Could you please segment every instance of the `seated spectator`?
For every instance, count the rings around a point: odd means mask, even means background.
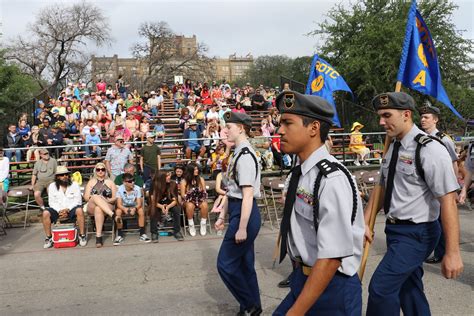
[[[109,129],[109,127],[112,121],[112,116],[108,111],[105,104],[101,103],[100,102],[99,109],[97,119],[97,126],[100,128],[96,131],[100,136],[102,128],[106,133]]]
[[[79,243],[82,247],[86,246],[87,242],[85,227],[85,220],[82,205],[82,197],[80,188],[78,184],[71,181],[69,171],[65,166],[58,166],[55,175],[55,181],[48,186],[48,195],[49,207],[44,210],[42,214],[42,220],[44,231],[46,235],[44,246],[45,249],[53,247],[52,233],[51,230],[51,225],[62,219],[67,219],[78,223],[79,229]]]
[[[124,241],[123,233],[122,229],[123,229],[122,215],[128,215],[133,216],[138,215],[139,237],[139,241],[148,243],[152,240],[145,234],[145,214],[143,206],[143,201],[142,188],[135,184],[134,175],[126,172],[123,176],[123,184],[118,187],[116,215],[115,220],[117,224],[117,236],[114,241],[114,246],[119,245]]]
[[[205,110],[203,105],[199,104],[196,110],[196,114],[195,114],[194,118],[198,123],[199,124],[204,124],[205,122],[206,115]]]
[[[211,170],[211,175],[212,179],[216,179],[217,175],[222,172],[222,169],[225,162],[228,157],[228,156],[225,152],[225,145],[223,144],[219,144],[214,152],[211,154],[211,158],[209,159],[209,163]]]
[[[19,121],[19,123],[17,129],[17,133],[23,138],[29,136],[31,129],[28,123],[26,118],[21,118]]]
[[[266,110],[266,102],[264,97],[261,93],[260,90],[257,89],[251,99],[252,103],[252,110],[257,111],[261,111]]]
[[[10,161],[12,160],[12,156],[15,155],[15,159],[17,163],[21,161],[21,150],[14,148],[19,148],[23,146],[23,140],[21,136],[17,131],[17,128],[15,124],[9,124],[8,126],[8,130],[4,137],[4,141],[3,144],[4,148],[13,149],[11,150],[6,150],[5,156],[6,155]]]
[[[159,118],[156,119],[156,124],[155,124],[153,132],[156,136],[156,137],[160,138],[164,138],[165,136],[165,127],[161,119]]]
[[[129,114],[133,115],[134,118],[139,122],[141,121],[143,114],[143,108],[138,100],[134,100],[134,101],[131,107],[128,108],[127,111]]]
[[[164,220],[173,219],[173,235],[178,241],[182,241],[184,239],[181,233],[180,225],[181,205],[178,198],[178,188],[175,182],[171,180],[171,172],[160,172],[162,171],[156,173],[153,179],[150,192],[150,229],[152,242],[158,242],[159,238],[158,229],[157,230],[158,223]]]
[[[189,109],[187,108],[183,108],[181,112],[181,113],[179,121],[179,126],[181,130],[184,130],[188,128],[188,123],[191,118],[191,116],[189,113]]]
[[[85,146],[86,157],[92,157],[90,156],[96,157],[100,157],[101,155],[101,146],[97,146],[101,144],[101,138],[100,136],[96,134],[96,130],[94,128],[90,128],[89,133],[86,137],[85,142],[86,145],[91,145],[89,146]]]
[[[185,103],[185,98],[184,93],[183,93],[181,88],[179,88],[175,94],[174,97],[174,102],[175,110],[180,110],[185,107],[184,101]]]
[[[221,172],[217,175],[215,185],[215,189],[217,196],[216,200],[214,202],[213,207],[211,211],[211,213],[218,213],[217,218],[221,212],[225,209],[227,208],[227,188],[224,183],[223,178],[225,173],[227,169],[227,163],[225,163]],[[223,230],[216,229],[218,237],[219,236],[223,235]]]
[[[23,139],[25,147],[29,147],[26,153],[26,161],[31,162],[31,157],[33,153],[36,161],[40,160],[38,148],[39,142],[39,127],[35,125],[34,125],[31,130],[31,134],[26,138]]]
[[[206,122],[209,123],[212,121],[214,121],[218,123],[219,121],[218,105],[217,104],[213,104],[210,108],[206,116]]]
[[[86,109],[81,112],[81,116],[80,116],[82,124],[83,124],[89,119],[90,119],[94,122],[93,123],[97,121],[97,117],[98,115],[96,111],[94,109],[92,105],[93,104],[87,103],[86,105]]]
[[[48,188],[53,181],[54,183],[57,166],[57,161],[49,155],[49,151],[42,147],[39,151],[40,157],[41,159],[35,163],[32,173],[30,190],[34,191],[34,197],[36,202],[40,209],[44,211],[44,202],[41,196],[44,190]]]
[[[206,129],[202,134],[202,138],[208,138],[203,140],[203,144],[206,148],[206,152],[209,154],[213,153],[216,149],[219,142],[220,135],[219,132],[219,126],[216,122],[212,122],[207,125]]]
[[[38,118],[39,114],[44,111],[45,106],[44,101],[40,100],[38,101],[38,105],[36,109],[35,108],[34,117],[35,119]]]
[[[354,163],[357,167],[361,165],[360,160],[362,160],[362,165],[368,165],[368,162],[366,160],[370,153],[370,149],[366,147],[366,143],[363,140],[363,136],[360,130],[365,126],[358,122],[354,122],[351,131],[351,135],[350,139],[349,150],[353,151],[357,155]]]
[[[269,137],[271,137],[275,130],[275,126],[272,123],[267,120],[269,119],[263,119],[261,122],[261,127],[262,136]]]
[[[281,140],[281,138],[279,137],[275,137],[271,138],[271,148],[274,159],[274,162],[278,167],[283,168],[284,168],[283,159],[283,155],[280,148]]]
[[[198,162],[204,155],[207,149],[202,145],[202,140],[199,139],[202,138],[201,132],[197,128],[197,122],[194,120],[189,120],[189,128],[185,130],[183,134],[183,138],[187,140],[184,141],[185,154],[187,159],[191,159],[192,152],[196,153]]]
[[[249,139],[250,142],[254,149],[256,153],[257,159],[261,166],[261,170],[272,170],[273,164],[273,155],[270,146],[270,140],[264,137],[260,137],[262,132],[258,130],[254,132],[255,137]]]
[[[93,129],[100,134],[100,130],[98,126],[94,124],[94,120],[89,118],[89,119],[86,120],[86,125],[82,128],[81,135],[83,139],[83,141],[85,141],[87,136],[90,134],[90,130]]]
[[[127,113],[126,121],[125,122],[125,126],[131,133],[134,138],[138,137],[139,135],[139,122],[132,113]]]
[[[242,113],[246,113],[245,109],[242,107],[242,103],[241,102],[237,102],[235,105],[235,106],[232,110],[232,112]]]
[[[276,107],[272,107],[271,109],[270,107],[269,114],[267,120],[269,122],[275,127],[280,125],[280,115],[277,108]]]
[[[72,108],[71,106],[67,106],[66,108],[65,121],[67,131],[74,134],[78,132],[79,128],[78,130],[77,118],[78,120],[77,114],[74,113]]]
[[[132,136],[132,134],[124,125],[122,117],[118,115],[116,115],[115,120],[111,125],[109,129],[109,142],[114,142],[118,138],[116,137],[121,137],[125,142],[129,142]]]
[[[125,146],[124,139],[120,135],[115,138],[115,143],[107,151],[106,156],[104,161],[111,179],[114,180],[118,176],[124,173],[124,167],[127,162],[133,165],[133,158],[130,149]]]
[[[116,194],[117,188],[111,179],[109,179],[106,167],[101,161],[95,165],[93,176],[87,184],[84,190],[84,199],[87,203],[87,211],[90,216],[94,216],[96,232],[96,247],[99,248],[103,247],[102,231],[106,215],[114,219],[114,210],[116,199]]]
[[[156,145],[155,140],[155,135],[149,132],[146,136],[147,141],[145,145],[142,147],[140,159],[140,166],[142,171],[143,177],[144,182],[147,182],[152,176],[154,174],[161,168],[161,149]]]
[[[149,120],[151,119],[147,118],[149,117],[143,116],[140,123],[140,135],[141,141],[144,141],[146,137],[147,133],[149,133],[150,129]]]
[[[61,146],[65,143],[63,143],[63,137],[64,139],[62,132],[58,126],[62,123],[58,122],[52,126],[50,138],[47,141],[48,146]],[[61,157],[62,153],[64,149],[63,147],[58,147],[60,148],[54,148],[50,149],[50,154],[53,153],[53,155],[57,158]]]
[[[9,178],[8,180],[9,172],[9,168],[10,166],[8,157],[5,157],[3,148],[0,147],[0,206],[3,206],[6,202],[9,184]]]
[[[252,101],[250,97],[249,92],[246,88],[245,90],[244,88],[241,100],[242,105],[245,111],[251,111],[253,110]]]
[[[189,115],[193,118],[194,118],[197,111],[197,106],[195,102],[196,97],[193,90],[191,90],[192,96],[190,95],[187,100],[187,104],[186,108],[188,109],[189,113]]]
[[[136,168],[134,164],[130,163],[126,163],[123,169],[123,173],[119,175],[114,179],[114,183],[118,186],[122,185],[123,183],[123,178],[124,174],[128,173],[134,175],[134,178],[135,184],[142,188],[144,187],[144,181],[140,175],[136,172]]]
[[[207,83],[204,83],[201,93],[201,101],[203,105],[208,106],[213,104],[213,103],[209,89],[207,85]]]
[[[60,114],[60,110],[57,108],[52,110],[53,117],[51,119],[50,123],[52,126],[59,122],[64,122],[66,120],[65,117]]]
[[[184,201],[184,208],[185,210],[189,228],[189,232],[192,237],[196,236],[196,231],[193,218],[196,207],[200,209],[200,215],[201,219],[200,224],[200,234],[203,236],[207,234],[206,224],[207,224],[208,209],[206,185],[204,180],[200,175],[200,171],[198,165],[195,163],[191,163],[186,166],[184,175],[180,185],[181,196]]]
[[[223,103],[221,106],[221,108],[218,113],[219,119],[219,123],[221,126],[225,126],[224,114],[227,112],[230,112],[231,110],[226,103]]]

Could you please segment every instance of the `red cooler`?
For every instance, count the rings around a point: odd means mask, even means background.
[[[52,236],[54,244],[54,248],[62,248],[75,247],[77,244],[77,229],[74,224],[60,224],[54,226],[52,230]]]

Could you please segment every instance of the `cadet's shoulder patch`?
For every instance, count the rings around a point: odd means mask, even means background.
[[[433,140],[429,135],[423,134],[419,133],[421,134],[417,134],[414,139],[417,143],[424,146],[425,145],[433,141]]]
[[[327,177],[328,175],[333,173],[339,170],[339,168],[338,167],[334,165],[334,163],[326,159],[322,159],[324,160],[319,161],[316,165],[322,175]]]

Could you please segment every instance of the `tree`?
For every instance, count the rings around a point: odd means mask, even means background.
[[[180,41],[181,37],[175,34],[166,22],[158,21],[160,22],[146,22],[140,25],[138,35],[145,41],[134,44],[131,48],[133,56],[141,60],[143,63],[145,71],[144,78],[144,85],[145,89],[153,89],[160,83],[172,80],[174,75],[182,75],[186,78],[197,79],[201,80],[212,75],[212,59],[204,55],[209,50],[205,44],[199,43],[194,47],[182,47]]]
[[[30,76],[23,74],[17,65],[12,64],[8,64],[3,56],[5,52],[0,51],[0,121],[3,122],[2,126],[5,126],[7,122],[15,122],[18,118],[19,111],[24,111],[26,105],[37,93],[39,89],[37,84]]]
[[[32,76],[43,89],[44,87],[43,80],[51,82],[51,92],[55,92],[59,82],[67,78],[74,80],[79,80],[74,76],[81,75],[90,64],[90,55],[85,52],[87,45],[93,43],[100,46],[110,43],[109,30],[107,19],[98,7],[90,3],[83,2],[67,6],[56,4],[46,7],[39,12],[34,23],[28,26],[28,37],[18,36],[8,48],[6,57],[19,63],[22,70]]]
[[[324,40],[319,49],[320,54],[342,75],[355,94],[358,103],[364,107],[370,107],[370,100],[378,93],[394,90],[402,48],[408,11],[410,3],[406,1],[382,1],[360,0],[348,6],[340,4],[334,6],[327,15],[330,19],[318,24],[317,29],[309,33],[310,35],[321,36]],[[452,21],[452,15],[457,6],[450,1],[424,1],[419,3],[418,8],[429,28],[436,47],[444,85],[454,105],[465,117],[474,112],[474,104],[467,105],[464,101],[469,93],[461,92],[467,88],[468,67],[472,62],[473,41],[462,37],[462,32],[456,29]],[[373,121],[373,115],[357,108],[351,108],[355,117],[366,115],[370,115],[372,119],[365,122],[374,129],[378,123]],[[452,125],[457,119],[445,110],[445,106],[438,104],[446,115],[445,119]],[[420,105],[426,97],[414,91],[410,91]],[[464,106],[460,107],[461,102]]]

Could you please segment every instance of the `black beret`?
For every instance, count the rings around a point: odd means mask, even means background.
[[[224,113],[224,119],[226,123],[235,123],[242,124],[247,126],[252,127],[252,120],[250,116],[244,113],[227,111],[229,112]]]
[[[388,92],[377,95],[372,101],[372,104],[376,111],[380,109],[391,109],[406,110],[410,110],[415,111],[415,101],[411,96],[406,93],[402,92]]]
[[[441,113],[439,108],[432,106],[425,106],[419,109],[419,111],[420,115],[427,114],[434,114],[439,116],[440,114]]]
[[[280,113],[282,114],[286,113],[299,115],[309,117],[327,122],[332,125],[333,121],[334,111],[330,103],[326,100],[320,97],[311,95],[306,95],[293,91],[284,91],[277,96],[276,101],[276,105]]]

